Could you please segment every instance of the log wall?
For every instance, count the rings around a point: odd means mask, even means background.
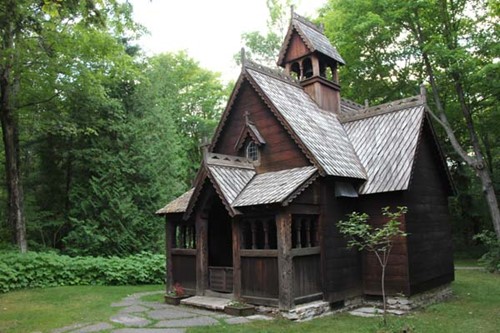
[[[450,216],[448,206],[448,195],[449,191],[444,170],[440,164],[438,152],[433,142],[429,128],[425,127],[422,141],[419,147],[415,169],[411,183],[410,189],[405,196],[409,210],[407,218],[407,230],[410,234],[408,238],[410,287],[412,294],[432,288],[441,284],[453,281],[454,277],[453,257]]]

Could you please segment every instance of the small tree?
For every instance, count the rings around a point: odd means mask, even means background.
[[[383,314],[384,326],[386,323],[386,306],[385,283],[385,273],[390,253],[396,238],[400,236],[405,238],[408,234],[401,230],[399,218],[407,212],[407,207],[397,207],[397,212],[391,212],[389,207],[382,208],[382,214],[389,219],[382,227],[375,228],[368,223],[369,215],[365,213],[360,213],[354,212],[348,215],[349,219],[345,221],[340,221],[337,223],[340,233],[348,237],[348,247],[352,248],[356,248],[361,251],[364,250],[374,253],[382,269],[381,276],[381,285],[383,300]]]

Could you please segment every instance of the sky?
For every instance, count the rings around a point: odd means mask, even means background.
[[[266,24],[268,13],[265,0],[128,0],[133,6],[133,16],[135,21],[142,24],[149,30],[150,34],[141,38],[139,44],[148,56],[164,52],[175,52],[183,50],[187,51],[188,55],[199,62],[202,67],[216,72],[220,72],[224,81],[236,80],[240,70],[233,60],[233,55],[239,52],[242,46],[241,37],[242,32],[260,31],[265,33],[267,29]],[[295,10],[299,15],[316,17],[316,11],[328,0],[299,0]]]

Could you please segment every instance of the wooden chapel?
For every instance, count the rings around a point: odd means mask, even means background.
[[[384,223],[380,207],[408,206],[408,212],[402,219],[402,226],[410,236],[398,240],[388,266],[386,288],[389,294],[401,293],[408,296],[451,282],[454,278],[448,197],[454,192],[447,167],[426,111],[425,93],[386,104],[368,107],[341,98],[337,70],[345,62],[320,28],[297,14],[292,14],[290,26],[278,57],[278,64],[283,70],[270,69],[247,60],[243,61],[241,73],[210,144],[206,147],[193,188],[156,212],[166,217],[167,288],[178,282],[192,295],[208,295],[233,298],[254,304],[273,306],[289,310],[300,304],[317,300],[338,303],[356,297],[381,294],[379,267],[375,258],[346,248],[346,242],[337,230],[335,223],[353,211],[367,212],[374,225]]]

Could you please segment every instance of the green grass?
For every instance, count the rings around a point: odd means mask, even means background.
[[[478,261],[478,259],[455,259],[454,262],[455,266],[458,267],[480,267],[480,265]]]
[[[456,271],[456,280],[452,286],[455,295],[451,300],[430,306],[425,309],[403,317],[389,317],[389,325],[392,332],[401,332],[403,328],[410,328],[409,332],[438,333],[500,332],[500,275],[491,274],[483,271]],[[345,314],[330,316],[301,323],[290,322],[285,320],[269,322],[253,322],[248,324],[233,326],[200,327],[189,329],[188,333],[215,332],[264,332],[268,333],[321,332],[383,332],[380,318],[361,318]]]
[[[81,286],[23,290],[0,295],[0,333],[11,333],[48,332],[54,329],[77,323],[93,323],[101,321],[108,321],[110,316],[119,311],[119,308],[111,308],[110,304],[118,301],[130,294],[138,292],[163,290],[164,286],[157,285],[153,286]],[[410,328],[410,332],[432,333],[463,332],[500,332],[500,275],[476,270],[458,270],[456,274],[456,280],[452,285],[455,296],[451,300],[431,306],[424,310],[402,317],[389,317],[389,323],[394,332],[400,332],[403,327]],[[227,325],[191,328],[188,332],[192,333],[211,332],[257,332],[268,333],[281,332],[285,333],[304,332],[381,332],[381,318],[358,318],[345,313],[301,323],[297,323],[284,320],[252,322],[244,325]],[[163,302],[162,294],[144,296],[141,300]]]
[[[163,290],[164,286],[158,285],[148,285],[146,286],[81,286],[59,287],[40,289],[30,289],[10,292],[6,294],[0,294],[0,332],[7,333],[49,332],[53,329],[62,327],[77,323],[93,323],[101,321],[108,321],[110,316],[120,309],[110,307],[111,303],[116,302],[130,294],[138,292]]]

